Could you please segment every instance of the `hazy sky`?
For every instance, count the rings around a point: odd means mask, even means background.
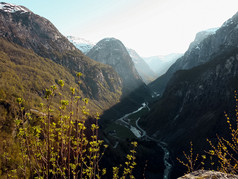
[[[5,2],[16,4],[24,5],[35,13],[48,19],[56,26],[63,35],[71,35],[83,38],[93,42],[97,42],[106,37],[115,37],[122,41],[126,46],[134,49],[142,56],[164,55],[174,52],[186,52],[190,42],[193,41],[197,32],[210,28],[221,26],[223,22],[233,16],[238,10],[238,0],[67,0],[6,0]]]

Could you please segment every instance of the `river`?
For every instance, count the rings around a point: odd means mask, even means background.
[[[150,109],[147,104],[148,103],[142,103],[142,107],[141,107],[134,111],[125,115],[117,120],[121,125],[123,125],[131,130],[136,137],[141,139],[144,140],[150,140],[156,142],[159,147],[164,151],[164,155],[163,160],[165,168],[163,176],[163,179],[168,179],[170,178],[170,174],[172,169],[172,165],[170,162],[170,153],[168,149],[167,148],[167,144],[152,137],[147,135],[146,131],[141,128],[138,123],[140,119],[139,117],[136,121],[136,126],[133,126],[129,124],[130,123],[124,120],[128,118],[128,116],[129,116],[136,113],[145,108],[147,108],[149,111]]]

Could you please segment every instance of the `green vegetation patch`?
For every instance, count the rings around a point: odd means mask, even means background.
[[[112,122],[112,123],[108,125],[108,127],[103,131],[105,131],[107,135],[114,136],[115,138],[119,138],[124,140],[127,139],[133,139],[135,138],[134,134],[130,131],[130,129],[122,125],[115,123],[117,122]]]

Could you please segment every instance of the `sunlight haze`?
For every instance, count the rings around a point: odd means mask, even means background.
[[[9,0],[5,2],[26,6],[35,13],[48,19],[57,27],[62,34],[75,36],[89,40],[95,43],[106,37],[114,37],[122,41],[126,46],[136,50],[142,56],[146,56],[163,55],[176,52],[184,53],[187,49],[189,45],[194,39],[197,32],[207,29],[222,26],[220,25],[235,14],[238,10],[238,0],[182,0],[178,1],[172,0],[111,0],[91,0],[87,1],[79,0],[66,1],[60,0],[42,1],[30,0]]]

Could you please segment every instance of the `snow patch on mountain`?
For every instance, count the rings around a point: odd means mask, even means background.
[[[20,6],[8,3],[2,2],[0,2],[0,10],[2,10],[9,13],[13,13],[18,12],[22,13],[31,12],[30,10],[22,6]]]
[[[82,38],[71,36],[67,36],[68,40],[72,43],[80,50],[85,54],[89,52],[95,45],[95,43],[94,43]]]

